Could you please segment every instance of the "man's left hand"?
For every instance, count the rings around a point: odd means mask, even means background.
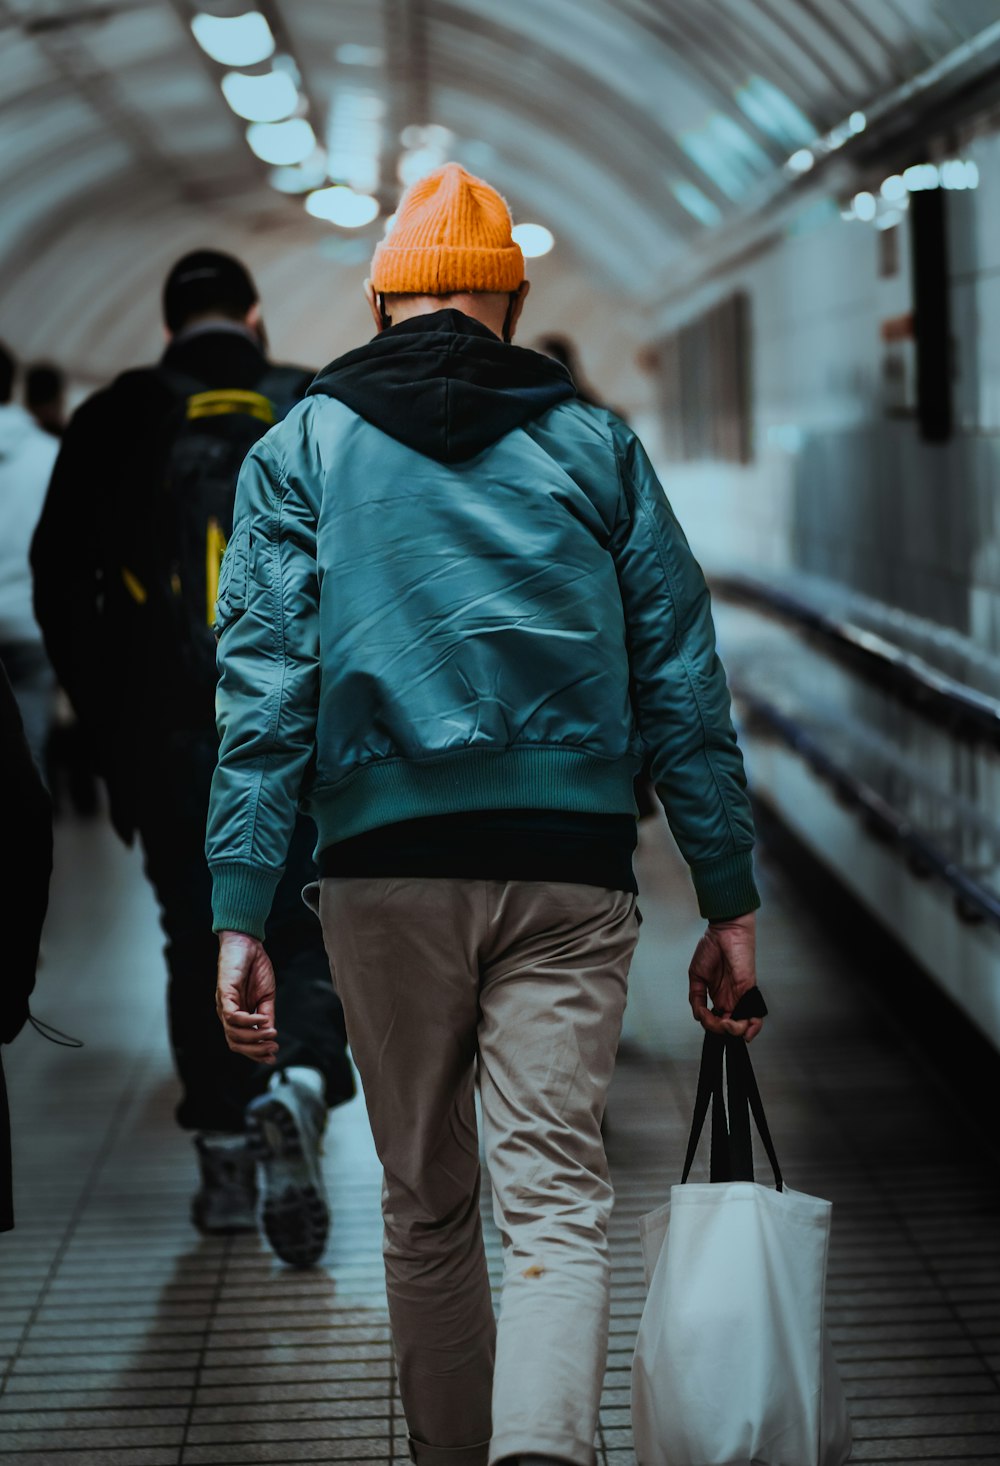
[[[755,950],[756,922],[755,912],[725,921],[711,921],[697,947],[689,969],[689,999],[695,1020],[708,1032],[724,1036],[743,1037],[749,1043],[758,1035],[763,1025],[763,1019],[733,1020],[729,1016],[743,995],[756,985]],[[717,1012],[708,1008],[709,996]]]
[[[274,1064],[278,1050],[275,1022],[275,977],[273,967],[260,941],[244,933],[232,931],[220,932],[220,943],[216,1001],[229,1049],[261,1063]]]

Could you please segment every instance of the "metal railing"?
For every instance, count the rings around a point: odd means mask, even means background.
[[[821,644],[823,650],[956,737],[1000,748],[1000,703],[936,670],[922,659],[840,616],[826,612],[790,593],[744,577],[731,575],[712,577],[713,593],[727,600],[742,603],[785,620]],[[920,830],[878,790],[833,758],[813,731],[740,681],[738,670],[732,678],[733,691],[749,722],[778,737],[831,787],[840,804],[857,811],[870,834],[900,853],[914,876],[923,879],[937,877],[950,888],[958,916],[967,923],[987,922],[1000,928],[1000,894],[986,886]]]
[[[727,600],[747,604],[792,623],[822,643],[824,649],[919,713],[944,726],[953,736],[974,742],[987,742],[1000,749],[1000,702],[937,670],[922,658],[898,646],[882,636],[831,612],[825,611],[789,592],[740,575],[722,575],[711,578],[713,593]]]

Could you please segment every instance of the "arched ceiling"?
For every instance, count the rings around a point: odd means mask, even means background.
[[[341,141],[359,107],[375,113],[377,193],[386,215],[395,204],[401,130],[431,124],[449,130],[448,152],[502,188],[518,218],[545,223],[557,236],[556,261],[599,288],[641,298],[664,285],[673,269],[779,177],[790,156],[997,21],[997,0],[203,0],[0,0],[0,329],[27,351],[59,350],[100,373],[119,365],[145,341],[161,276],[184,248],[213,242],[245,254],[281,297],[280,309],[307,321],[323,286],[348,276],[353,288],[383,223],[351,235],[306,215],[302,199],[276,192],[219,89],[224,71],[197,46],[189,23],[199,9],[218,16],[261,10],[295,72],[313,130],[325,142],[336,123]]]

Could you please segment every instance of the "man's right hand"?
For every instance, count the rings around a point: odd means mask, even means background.
[[[219,955],[217,985],[217,1010],[223,1025],[228,1046],[233,1051],[261,1063],[274,1064],[278,1049],[275,1022],[275,977],[272,965],[260,941],[242,932],[224,931],[219,934]]]
[[[755,954],[756,916],[750,913],[727,921],[711,922],[697,947],[689,968],[689,998],[694,1018],[708,1032],[726,1036],[742,1036],[750,1043],[763,1027],[763,1019],[735,1020],[712,1013],[708,1006],[708,998],[722,1014],[730,1014],[744,993],[756,985]]]

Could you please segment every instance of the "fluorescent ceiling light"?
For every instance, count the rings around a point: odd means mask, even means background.
[[[519,246],[525,258],[532,258],[544,255],[551,251],[555,242],[553,233],[544,226],[525,222],[514,227],[512,231],[512,238]]]
[[[399,159],[397,167],[398,178],[405,187],[409,187],[441,166],[445,160],[444,152],[436,147],[422,147],[402,154]]]
[[[864,221],[869,221],[875,218],[877,210],[877,204],[874,195],[866,190],[855,195],[853,201],[853,209],[856,217]]]
[[[907,186],[902,175],[895,174],[888,177],[881,183],[880,190],[881,197],[888,202],[896,202],[904,198],[907,192]]]
[[[342,184],[326,188],[318,189],[309,194],[306,200],[306,209],[309,214],[348,229],[364,227],[377,217],[379,210],[378,200],[368,194],[358,193]]]
[[[333,182],[348,185],[360,193],[372,193],[378,186],[380,170],[379,165],[382,148],[382,119],[385,108],[382,98],[370,88],[342,85],[336,89],[327,127],[328,174]]]
[[[904,170],[902,177],[908,191],[924,191],[937,188],[941,182],[938,167],[931,163],[923,163],[910,166]]]
[[[814,167],[815,159],[813,152],[807,148],[802,148],[793,153],[787,161],[787,168],[795,174],[804,174]]]
[[[723,215],[717,205],[711,200],[695,185],[687,180],[676,180],[671,185],[672,192],[683,208],[706,227],[713,227],[721,222]]]
[[[976,162],[953,159],[943,162],[940,166],[940,182],[942,187],[947,190],[956,190],[973,189],[977,187],[979,182],[979,171]]]
[[[735,99],[740,108],[759,130],[775,140],[787,153],[816,140],[816,127],[781,90],[762,77],[755,75],[749,78],[744,86],[737,89]]]
[[[317,149],[315,153],[298,165],[277,167],[272,170],[269,182],[279,192],[293,195],[306,193],[323,185],[326,177],[326,160],[322,149]]]
[[[228,73],[222,78],[221,87],[227,103],[238,116],[253,122],[273,123],[291,117],[299,103],[299,94],[293,78],[285,71],[273,71],[264,75],[248,75],[234,71]]]
[[[271,56],[275,48],[274,39],[266,18],[255,10],[239,16],[223,18],[201,13],[194,16],[191,22],[191,28],[198,44],[213,60],[226,65],[243,67],[258,64]]]
[[[304,118],[295,118],[276,123],[254,122],[247,128],[247,143],[255,155],[263,161],[275,165],[294,165],[302,162],[312,154],[317,145],[316,138],[312,128]]]

